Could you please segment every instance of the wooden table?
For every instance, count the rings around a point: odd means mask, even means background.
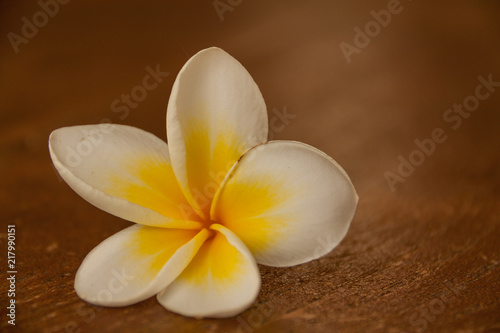
[[[59,4],[46,0],[50,14],[44,16],[40,2],[0,2],[1,51],[0,100],[0,141],[2,278],[1,282],[2,332],[461,332],[500,332],[499,206],[500,190],[500,87],[482,81],[500,82],[500,4],[495,1],[323,1],[205,1],[180,3],[176,1],[73,1]],[[295,117],[272,131],[273,139],[293,139],[316,146],[336,159],[350,175],[361,199],[348,235],[332,253],[316,261],[291,268],[262,267],[262,289],[254,305],[237,317],[223,320],[185,318],[163,309],[154,298],[126,308],[103,308],[87,304],[77,297],[73,288],[74,274],[87,253],[107,237],[131,224],[90,206],[61,181],[50,162],[47,146],[48,133],[62,126],[96,123],[105,120],[135,126],[165,138],[165,110],[173,80],[185,61],[198,50],[214,45],[223,48],[244,64],[261,88],[271,117],[283,109]],[[111,103],[140,83],[149,65],[171,74],[127,114],[112,112]],[[7,304],[7,225],[16,225],[16,325],[14,330],[5,314]],[[32,31],[22,25],[35,22],[40,26]]]

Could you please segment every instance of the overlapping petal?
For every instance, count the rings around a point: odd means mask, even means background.
[[[251,76],[239,62],[221,49],[210,48],[200,52],[191,58],[180,71],[174,83],[167,110],[167,134],[173,169],[186,197],[201,217],[208,218],[212,199],[218,187],[229,169],[247,150],[256,145],[267,141],[267,133],[268,129],[266,107],[260,91]]]
[[[61,128],[53,132],[49,139],[50,156],[61,176],[78,194],[95,206],[114,215],[139,224],[125,229],[105,240],[89,253],[79,268],[75,281],[75,290],[82,299],[94,304],[108,306],[126,306],[156,295],[159,302],[173,312],[192,317],[230,317],[242,312],[254,302],[260,289],[260,276],[257,263],[273,266],[290,266],[316,259],[331,251],[346,235],[357,205],[358,197],[348,175],[333,159],[317,149],[302,143],[289,141],[267,142],[268,122],[265,103],[256,84],[243,66],[220,48],[210,48],[200,51],[187,62],[175,80],[167,109],[167,133],[169,145],[152,134],[130,126],[104,124]]]
[[[199,317],[228,317],[236,315],[252,304],[258,294],[260,287],[260,272],[251,253],[241,241],[229,229],[217,224],[212,224],[211,231],[215,233],[214,237],[206,241],[187,268],[183,271],[181,275],[157,296],[158,301],[166,308],[172,311],[186,316]]]
[[[331,251],[345,236],[354,214],[358,198],[353,186],[345,171],[330,157],[318,150],[303,143],[287,141],[274,141],[256,147],[248,152],[232,169],[215,197],[211,213],[211,218],[227,227],[241,239],[255,256],[258,263],[273,266],[291,266],[315,259]]]
[[[146,225],[179,228],[200,228],[200,220],[187,201],[179,187],[172,169],[167,144],[152,134],[130,126],[103,124],[60,128],[54,131],[49,138],[49,148],[54,165],[69,186],[90,203],[103,210],[127,220]]]
[[[75,280],[75,289],[79,297],[93,304],[108,306],[126,306],[146,299],[156,294],[174,280],[180,274],[193,258],[210,234],[207,229],[197,230],[189,230],[161,228],[138,225],[134,225],[119,232],[105,240],[89,253],[79,268]]]

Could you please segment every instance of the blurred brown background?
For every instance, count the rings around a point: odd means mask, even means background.
[[[500,158],[500,87],[491,84],[478,90],[486,98],[474,99],[481,78],[500,83],[500,3],[496,1],[377,1],[164,1],[0,1],[0,145],[2,277],[6,269],[7,224],[16,224],[17,248],[16,332],[469,332],[500,332],[499,238]],[[348,236],[331,254],[314,262],[291,268],[262,268],[263,286],[255,305],[234,319],[200,320],[179,316],[163,309],[154,298],[126,308],[98,308],[81,301],[73,291],[74,274],[86,254],[104,239],[130,224],[90,206],[60,180],[52,166],[46,145],[50,131],[63,126],[96,123],[105,120],[140,127],[165,139],[165,112],[171,86],[182,65],[196,52],[210,46],[220,46],[244,64],[262,90],[271,117],[284,110],[294,116],[273,130],[272,138],[304,141],[330,154],[349,173],[361,199]],[[113,111],[112,103],[141,83],[147,66],[171,73],[127,114]],[[428,156],[420,153],[415,141],[429,139],[436,128],[441,128],[441,141]],[[5,314],[8,284],[1,278],[1,331],[13,330]],[[462,111],[467,117],[446,110],[465,102],[476,111]],[[381,25],[374,20],[382,10],[394,12]],[[404,170],[399,161],[412,159],[419,166]],[[49,2],[53,16],[39,14]],[[353,53],[346,57],[340,45],[347,46]],[[371,37],[358,35],[368,27]],[[30,31],[27,22],[40,25]]]

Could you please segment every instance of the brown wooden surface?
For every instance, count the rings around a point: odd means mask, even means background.
[[[387,8],[387,1],[244,1],[220,19],[210,1],[71,1],[15,53],[6,36],[10,31],[20,35],[24,16],[31,18],[40,8],[36,1],[0,1],[0,71],[1,272],[1,331],[12,330],[6,319],[6,224],[17,225],[17,332],[500,332],[499,204],[500,192],[500,87],[494,92],[455,130],[442,118],[446,110],[475,92],[479,75],[500,82],[500,4],[496,1],[401,1],[402,9],[348,64],[338,44],[353,43],[355,26],[362,27],[373,19],[369,12]],[[126,308],[102,308],[89,305],[78,298],[73,289],[74,275],[85,255],[104,239],[130,224],[96,209],[75,194],[55,173],[48,154],[47,139],[51,130],[68,125],[97,123],[106,118],[114,122],[139,127],[165,138],[165,110],[173,80],[184,62],[197,51],[211,45],[220,46],[243,63],[259,84],[272,117],[274,108],[296,115],[274,138],[302,141],[318,147],[333,157],[348,171],[361,199],[348,236],[332,253],[314,262],[290,268],[262,268],[262,290],[255,304],[235,319],[198,320],[173,314],[160,306],[154,298]],[[386,171],[397,172],[399,154],[406,158],[417,148],[413,140],[429,138],[435,128],[441,128],[448,138],[392,192],[383,175]],[[112,101],[142,82],[146,66],[157,66],[171,74],[123,119],[110,109]]]

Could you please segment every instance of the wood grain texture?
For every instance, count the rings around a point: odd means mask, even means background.
[[[186,2],[76,1],[60,6],[59,12],[15,53],[7,35],[10,31],[20,35],[24,16],[31,20],[40,7],[36,1],[0,2],[1,64],[0,86],[1,264],[1,331],[28,332],[484,332],[500,332],[500,204],[500,87],[496,87],[456,129],[442,118],[448,110],[476,93],[480,76],[500,82],[500,4],[495,1],[400,1],[401,11],[347,62],[339,45],[343,42],[354,44],[355,27],[363,28],[374,19],[370,12],[387,9],[388,1],[258,1],[243,1],[220,19],[211,1]],[[327,152],[347,170],[361,199],[348,235],[332,253],[316,261],[291,268],[262,267],[262,290],[254,305],[236,318],[220,320],[185,318],[163,309],[154,298],[126,308],[103,308],[90,305],[77,298],[73,288],[74,275],[85,255],[104,239],[130,224],[91,206],[70,190],[53,169],[46,146],[49,132],[62,126],[97,123],[103,120],[140,127],[165,139],[165,109],[175,76],[189,56],[211,45],[220,46],[243,63],[260,86],[272,118],[285,109],[296,117],[273,131],[272,138],[300,140]],[[6,319],[6,225],[17,225],[17,327],[11,328]],[[415,141],[430,138],[436,128],[447,138],[391,191],[383,174],[398,171],[399,155],[406,159],[418,148]],[[112,102],[142,82],[147,66],[157,66],[171,74],[127,114],[111,110]]]

